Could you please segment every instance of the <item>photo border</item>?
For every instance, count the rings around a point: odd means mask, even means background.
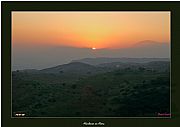
[[[100,13],[102,12],[107,13],[109,12],[110,13],[116,12],[114,13],[123,12],[121,13],[126,12],[133,12],[131,13],[135,12],[144,13],[152,12],[156,13],[157,12],[157,13],[164,12],[170,13],[170,34],[169,32],[170,40],[170,48],[169,46],[170,50],[169,49],[170,57],[170,85],[169,83],[170,87],[170,107],[169,105],[170,110],[169,114],[171,114],[171,12],[172,11],[93,11],[93,13],[97,12]],[[171,115],[169,117],[165,116],[157,116],[159,115],[155,116],[151,117],[153,116],[142,117],[144,116],[135,117],[131,116],[133,117],[118,117],[114,116],[110,117],[94,117],[90,116],[82,117],[84,116],[78,117],[60,117],[62,116],[52,117],[45,116],[43,117],[33,117],[29,116],[21,117],[20,118],[114,118],[112,119],[117,118],[164,118],[168,119],[166,118],[171,118]],[[66,12],[71,13],[84,12],[82,13],[91,12],[92,14],[92,11],[11,11],[11,45],[12,43],[12,13],[15,12],[21,12],[25,13],[32,12],[36,13],[40,12],[44,13],[45,12],[51,13],[58,12],[62,13]],[[13,64],[12,57],[11,58],[11,118],[18,118],[20,117],[17,117],[13,116],[12,107],[13,107],[12,104],[12,71],[13,73],[12,68]],[[13,48],[11,48],[11,56],[13,56],[12,52]]]
[[[177,91],[178,87],[179,80],[178,82],[179,75],[178,70],[180,63],[178,58],[180,53],[178,51],[178,40],[179,42],[178,34],[180,34],[180,27],[178,24],[180,21],[180,8],[179,10],[180,2],[111,2],[105,1],[107,2],[2,2],[2,13],[1,17],[2,21],[1,24],[2,27],[1,32],[2,36],[1,40],[2,50],[2,84],[1,88],[2,96],[2,127],[13,126],[24,127],[24,125],[27,127],[34,127],[39,126],[37,127],[59,126],[59,124],[66,126],[83,126],[83,122],[87,121],[88,122],[98,122],[100,121],[105,123],[105,126],[112,126],[123,125],[127,127],[132,126],[153,126],[158,125],[158,127],[164,127],[169,126],[176,127],[176,124],[179,124],[179,116],[180,116],[178,108],[180,104],[178,103],[179,95]],[[77,118],[73,119],[68,117],[69,118],[58,118],[50,119],[42,118],[34,119],[28,118],[30,119],[24,119],[20,117],[16,119],[11,118],[11,95],[10,96],[11,87],[9,87],[11,83],[11,15],[11,11],[170,11],[171,13],[171,57],[172,63],[171,67],[172,73],[171,81],[172,87],[172,99],[171,97],[172,103],[172,115],[171,119],[163,119],[167,117],[165,117],[158,119],[139,119],[139,117],[134,119],[129,118],[125,119],[119,118],[114,119],[110,118],[98,118],[94,117],[82,118]]]

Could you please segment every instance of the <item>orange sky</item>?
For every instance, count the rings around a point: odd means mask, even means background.
[[[93,48],[91,47],[100,48],[122,48],[133,45],[135,43],[145,40],[151,40],[161,42],[170,42],[170,12],[124,12],[120,11],[118,12],[12,12],[12,40],[13,44],[18,44],[33,45],[38,44],[43,45],[68,46]]]

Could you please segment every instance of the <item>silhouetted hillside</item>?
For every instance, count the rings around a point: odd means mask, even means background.
[[[159,117],[158,113],[170,113],[170,62],[166,59],[162,59],[166,61],[156,61],[160,59],[150,59],[144,58],[140,59],[126,58],[116,59],[119,60],[123,60],[127,62],[117,62],[105,63],[97,65],[91,65],[78,62],[74,62],[45,69],[39,70],[28,70],[12,71],[12,103],[13,117],[16,112],[22,112],[31,117],[86,117],[84,116],[93,117]],[[139,61],[139,63],[135,63],[131,61]],[[154,61],[146,62],[151,60],[156,60]]]
[[[96,67],[91,65],[79,62],[74,62],[66,64],[65,64],[49,68],[41,70],[39,70],[43,73],[62,73],[62,72],[66,73],[70,72],[71,73],[84,73],[90,71],[96,71],[97,69]]]

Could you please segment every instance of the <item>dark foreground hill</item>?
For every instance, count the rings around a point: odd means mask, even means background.
[[[12,115],[14,116],[16,112],[23,112],[29,117],[78,117],[90,116],[91,117],[159,117],[157,113],[170,113],[170,63],[167,61],[151,61],[153,62],[141,63],[125,63],[115,62],[106,64],[102,64],[94,66],[79,62],[75,62],[46,69],[40,70],[30,70],[16,71],[12,73],[12,108],[13,112]]]

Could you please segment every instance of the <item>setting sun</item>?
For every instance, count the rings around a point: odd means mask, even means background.
[[[91,49],[96,50],[96,48],[94,47]]]

